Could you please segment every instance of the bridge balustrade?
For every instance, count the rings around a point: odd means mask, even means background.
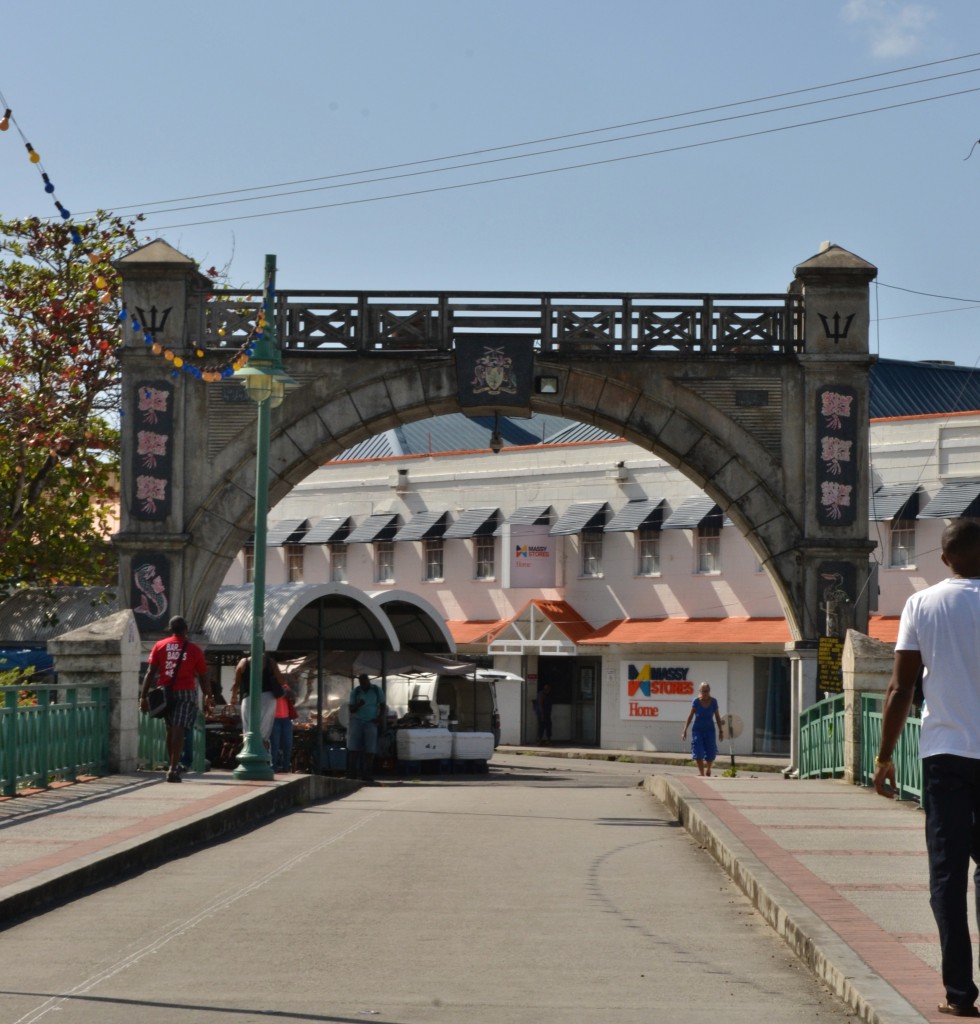
[[[839,778],[844,776],[845,696],[838,693],[803,710],[800,715],[800,778]],[[919,749],[921,718],[909,716],[893,753],[898,794],[901,799],[922,800],[922,773]],[[872,786],[875,772],[874,762],[880,743],[883,712],[883,693],[861,693],[860,698],[860,783],[866,786]]]
[[[29,787],[45,788],[54,780],[73,781],[80,775],[104,775],[108,773],[110,725],[109,684],[81,686],[38,683],[0,687],[0,795],[13,796],[18,788]]]
[[[556,354],[617,353],[638,356],[669,355],[675,356],[793,354],[803,350],[803,299],[797,294],[606,294],[446,293],[386,292],[330,293],[318,291],[290,290],[277,293],[277,335],[284,352],[315,354],[417,351],[450,352],[457,338],[477,338],[489,344],[504,338],[527,337],[538,352]],[[205,308],[202,344],[211,349],[238,348],[253,330],[260,305],[259,297],[240,291],[216,290]]]

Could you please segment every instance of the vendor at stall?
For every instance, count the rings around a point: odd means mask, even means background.
[[[379,732],[383,727],[387,711],[384,694],[381,688],[371,682],[367,673],[358,676],[358,683],[351,691],[348,699],[349,717],[347,740],[348,757],[347,776],[369,782],[373,781],[373,766],[378,743]]]

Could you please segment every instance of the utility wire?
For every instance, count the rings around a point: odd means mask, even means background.
[[[150,212],[147,216],[267,200],[278,197],[347,188],[482,166],[527,159],[685,130],[703,127],[822,104],[936,81],[936,77],[909,82],[894,84],[822,99],[810,100],[754,112],[738,114],[606,139],[571,144],[523,154],[513,154],[464,163],[362,179],[263,195],[234,198],[185,206],[175,206],[165,210]],[[980,72],[980,67],[938,77],[942,79]],[[331,178],[350,176],[340,175]]]
[[[322,176],[174,198],[114,207],[118,212],[136,208],[144,212],[146,207],[233,195],[253,191],[263,191],[386,171],[463,158],[606,132],[657,122],[682,118],[823,90],[974,58],[980,56],[977,52],[906,67],[773,94],[666,115],[531,140],[424,159]],[[83,211],[88,215],[96,211]]]
[[[980,91],[980,86],[948,93],[787,125],[655,150],[557,167],[416,190],[308,206],[157,226],[153,230],[164,230],[259,218],[376,202],[474,187],[612,164],[773,134],[789,130],[844,120],[974,93]],[[156,211],[148,216],[177,212],[177,210]]]

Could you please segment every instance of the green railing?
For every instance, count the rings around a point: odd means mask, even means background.
[[[835,695],[804,709],[800,716],[799,778],[839,778],[845,775],[844,741],[845,731],[845,707],[843,695]],[[922,719],[911,717],[906,722],[893,754],[899,798],[922,800],[922,779],[919,745]],[[860,742],[861,746],[860,783],[869,786],[873,784],[875,756],[879,748],[881,733],[883,693],[862,693],[860,697]]]
[[[922,768],[919,753],[919,745],[921,730],[921,718],[908,717],[893,754],[899,798],[922,800]],[[883,693],[861,693],[861,782],[865,785],[871,785],[875,771],[874,760],[879,747],[882,723]]]
[[[825,699],[803,710],[800,716],[800,751],[799,778],[841,777],[844,773],[844,755],[845,711],[844,696],[840,694]]]
[[[97,684],[84,686],[51,684],[37,685],[0,686],[0,795],[14,796],[18,788],[47,788],[52,781],[73,781],[80,775],[104,775],[108,773],[110,724],[109,684]]]
[[[165,724],[163,720],[140,713],[138,724],[138,739],[137,762],[139,768],[147,770],[165,770],[169,764],[169,758],[166,746]],[[193,732],[193,750],[192,769],[197,772],[204,771],[206,765],[205,748],[206,742],[205,717],[199,710]]]

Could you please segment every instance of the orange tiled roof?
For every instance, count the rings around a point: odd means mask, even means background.
[[[470,644],[487,642],[511,620],[447,620],[446,624],[456,644]]]
[[[718,619],[693,618],[633,619],[614,620],[595,630],[568,602],[533,599],[512,617],[517,619],[530,604],[534,604],[574,643],[583,645],[672,643],[681,644],[707,643],[782,644],[792,640],[784,618],[729,617]],[[487,643],[510,623],[512,619],[479,621],[451,620],[446,623],[457,644]],[[868,632],[874,639],[893,644],[897,641],[899,616],[871,615]]]
[[[673,617],[660,619],[627,619],[615,620],[594,631],[591,637],[580,642],[585,644],[696,643],[785,643],[792,639],[785,618],[730,617],[714,619]]]
[[[877,640],[888,643],[893,644],[897,641],[898,629],[900,616],[871,615],[869,618],[868,635]]]
[[[566,601],[556,600],[532,599],[517,612],[510,621],[518,619],[529,606],[533,605],[547,617],[568,639],[577,644],[583,642],[594,635],[595,631],[594,627],[585,619]]]

